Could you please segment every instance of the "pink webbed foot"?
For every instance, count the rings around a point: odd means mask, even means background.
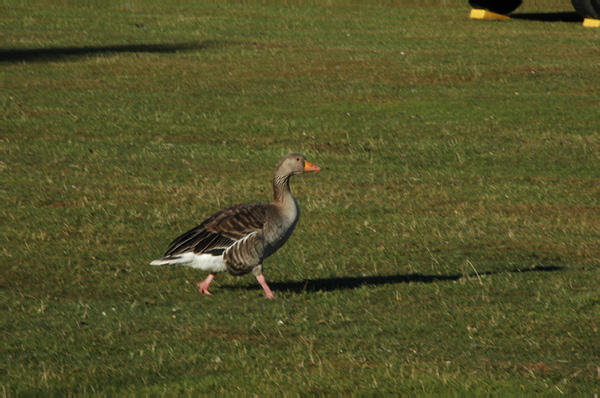
[[[212,295],[212,294],[208,289],[211,283],[215,276],[215,275],[216,274],[212,273],[203,281],[198,283],[199,290],[199,294]]]
[[[199,294],[212,295],[212,294],[208,289],[203,283],[198,283],[199,289]]]

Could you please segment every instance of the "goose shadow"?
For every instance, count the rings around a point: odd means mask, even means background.
[[[380,276],[339,277],[312,279],[305,279],[301,281],[279,282],[269,282],[269,285],[273,291],[287,292],[292,293],[315,292],[325,292],[354,289],[363,286],[377,286],[393,284],[414,283],[429,283],[455,281],[463,279],[475,278],[483,276],[507,273],[554,272],[563,270],[566,267],[553,265],[545,265],[524,269],[520,269],[478,272],[478,273],[443,275],[429,275],[417,273]],[[229,289],[238,289],[242,288],[250,290],[262,289],[259,285],[253,284],[245,286],[222,285],[222,288]]]
[[[531,21],[548,22],[561,22],[582,23],[584,18],[576,12],[552,12],[548,13],[523,13],[511,14],[510,18],[514,19],[518,19]]]
[[[184,51],[192,51],[223,47],[223,42],[210,41],[163,44],[130,44],[99,46],[75,46],[23,49],[0,49],[0,63],[37,62],[51,61],[75,57],[90,56],[100,56],[106,54],[131,53],[174,53]]]

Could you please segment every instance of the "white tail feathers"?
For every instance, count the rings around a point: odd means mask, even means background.
[[[150,265],[156,266],[176,264],[184,265],[193,261],[194,257],[193,253],[187,253],[183,255],[169,256],[158,259],[151,262]]]
[[[222,255],[218,256],[214,256],[209,254],[197,254],[189,252],[173,256],[167,256],[153,261],[149,264],[154,266],[171,265],[176,265],[185,266],[193,268],[205,270],[211,272],[223,272],[227,270]]]

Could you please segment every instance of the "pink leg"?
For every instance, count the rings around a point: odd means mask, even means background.
[[[199,290],[199,294],[213,295],[210,293],[208,289],[210,284],[214,278],[215,277],[215,273],[210,273],[206,279],[198,284]]]
[[[275,297],[274,296],[271,290],[267,284],[264,275],[260,274],[261,275],[256,275],[256,277],[258,281],[264,290],[266,295],[265,298],[269,299],[273,299]]]

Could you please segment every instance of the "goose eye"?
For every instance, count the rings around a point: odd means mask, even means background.
[[[300,161],[300,158],[296,158],[297,161]]]

